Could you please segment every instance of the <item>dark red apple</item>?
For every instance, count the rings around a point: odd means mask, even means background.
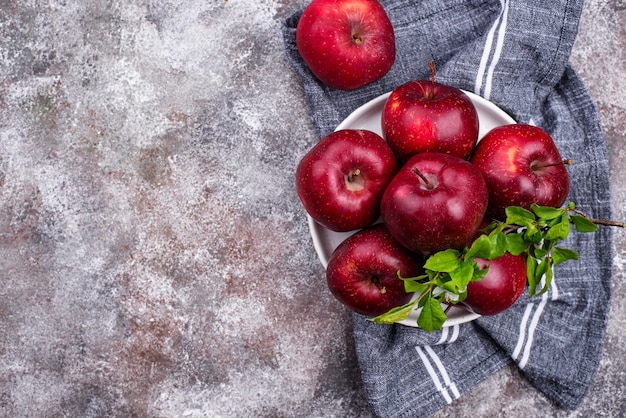
[[[478,114],[470,98],[462,91],[454,87],[426,80],[416,80],[408,82],[394,89],[385,103],[382,113],[382,128],[383,136],[389,143],[400,163],[405,162],[413,155],[423,152],[436,152],[447,153],[466,160],[475,146],[478,138],[479,126]]]
[[[465,300],[461,303],[470,310],[481,315],[495,315],[511,307],[519,298],[523,292],[527,281],[527,270],[525,256],[522,254],[515,256],[507,252],[502,256],[489,261],[480,258],[475,259],[480,267],[483,268],[489,265],[489,270],[484,278],[476,282],[470,282],[467,287],[467,295]]]
[[[402,244],[413,251],[426,255],[450,248],[461,248],[472,239],[482,221],[487,207],[488,195],[486,184],[479,170],[467,161],[449,154],[435,153],[420,153],[411,158],[399,171],[385,190],[381,203],[381,215],[391,234]]]
[[[385,11],[377,0],[313,0],[303,12],[296,29],[296,46],[305,63],[314,75],[326,85],[343,90],[354,90],[382,78],[390,69],[394,63],[396,51],[394,29]]]
[[[409,302],[413,294],[405,292],[403,281],[397,277],[398,270],[403,277],[414,277],[424,274],[423,266],[424,260],[401,245],[391,236],[383,224],[378,224],[362,230],[351,236],[341,243],[332,254],[327,267],[327,281],[329,289],[336,299],[353,311],[367,316],[376,316],[386,312],[392,308]]]
[[[529,209],[532,203],[545,206],[560,207],[567,197],[569,190],[569,178],[565,165],[572,161],[562,159],[553,140],[548,133],[538,127],[525,124],[512,124],[494,128],[486,134],[478,144],[470,160],[483,174],[489,190],[489,203],[487,215],[503,221],[505,217],[504,209],[509,206],[519,206]]]
[[[365,227],[376,221],[380,215],[380,202],[386,187],[398,170],[397,164],[393,152],[383,138],[371,131],[350,129],[337,131],[328,135],[316,144],[301,160],[296,170],[296,189],[305,209],[314,220],[329,229],[339,232],[345,232]]]

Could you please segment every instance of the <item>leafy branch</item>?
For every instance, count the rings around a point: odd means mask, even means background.
[[[419,294],[417,298],[406,304],[392,309],[369,320],[381,324],[389,324],[406,319],[414,311],[418,313],[417,326],[429,332],[441,329],[447,317],[442,305],[453,305],[463,301],[467,295],[467,285],[471,282],[481,280],[488,273],[488,267],[480,268],[475,259],[492,260],[502,256],[506,252],[516,255],[525,254],[527,267],[527,280],[530,296],[539,296],[547,291],[552,281],[554,267],[568,260],[578,260],[578,254],[575,250],[561,247],[557,245],[567,238],[573,225],[578,232],[596,232],[599,225],[614,226],[626,228],[626,223],[594,219],[577,209],[572,202],[567,207],[555,208],[533,204],[529,210],[516,206],[506,208],[506,221],[493,221],[471,245],[461,250],[449,249],[435,253],[428,258],[424,265],[425,274],[415,277],[403,278],[398,271],[398,277],[403,281],[406,292]],[[538,289],[543,279],[543,286]]]

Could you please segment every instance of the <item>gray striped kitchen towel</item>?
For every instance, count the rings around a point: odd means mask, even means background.
[[[584,85],[568,63],[582,7],[582,1],[504,0],[381,0],[396,33],[397,58],[390,72],[382,80],[355,91],[340,91],[323,86],[307,69],[295,48],[295,30],[301,11],[296,12],[284,22],[283,31],[287,56],[301,77],[320,138],[334,130],[339,123],[357,107],[409,80],[429,78],[428,61],[435,61],[437,68],[437,81],[471,91],[493,102],[520,122],[540,126],[552,135],[564,158],[573,158],[576,163],[568,168],[571,179],[570,201],[597,218],[611,218],[608,163],[603,135],[595,107]],[[373,414],[382,417],[419,417],[428,415],[456,399],[509,362],[514,361],[529,381],[561,408],[572,409],[579,405],[591,384],[598,366],[607,320],[611,295],[612,234],[609,228],[590,234],[572,233],[564,245],[579,251],[580,259],[558,265],[550,290],[541,297],[528,298],[525,294],[514,307],[501,314],[446,328],[430,334],[418,329],[401,325],[376,325],[355,314],[353,318],[357,353],[368,398]]]

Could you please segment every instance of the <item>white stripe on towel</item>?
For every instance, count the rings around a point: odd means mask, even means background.
[[[449,327],[444,327],[442,330],[441,336],[439,340],[437,341],[436,345],[439,345],[445,343],[447,340],[449,332]]]
[[[534,336],[541,316],[548,301],[554,301],[558,299],[558,288],[556,284],[556,280],[553,279],[551,283],[548,291],[541,296],[541,301],[537,306],[529,323],[530,314],[536,304],[532,303],[528,304],[520,324],[520,331],[517,344],[512,355],[513,360],[518,360],[519,355],[522,355],[518,362],[519,369],[524,369],[528,362],[534,340]],[[545,275],[539,285],[542,289],[545,284]]]
[[[454,324],[456,325],[452,326],[453,330],[452,331],[452,335],[449,341],[449,343],[453,343],[454,342],[458,339],[460,332],[460,325],[458,324]]]
[[[446,343],[453,343],[458,339],[460,326],[459,323],[451,326],[443,328],[440,339],[434,345],[438,345]]]
[[[507,24],[508,15],[509,1],[505,0],[503,7],[502,20],[498,34],[497,42],[496,47],[492,61],[487,72],[487,78],[485,83],[484,96],[487,100],[491,97],[490,96],[492,86],[493,74],[496,66],[499,61],[503,47]]]
[[[545,306],[548,301],[548,291],[542,295],[542,299],[537,308],[530,323],[528,331],[528,336],[522,357],[518,364],[520,369],[524,369],[528,361],[534,338],[535,331],[537,327],[539,320]]]
[[[503,48],[507,25],[509,4],[509,0],[500,0],[501,11],[499,15],[488,32],[482,56],[479,65],[475,81],[474,93],[481,95],[488,100],[491,92],[494,70],[499,60]],[[496,31],[498,31],[496,46],[492,56],[493,43]],[[487,65],[491,56],[491,63],[487,69]],[[485,72],[487,72],[486,80],[483,80],[485,77]],[[485,84],[483,90],[483,81]],[[481,94],[481,89],[484,92]]]
[[[428,346],[421,347],[417,345],[415,348],[419,355],[436,388],[441,394],[445,401],[449,404],[460,397],[460,393],[454,382],[452,382],[443,364],[432,348]],[[432,366],[434,361],[436,368]],[[448,388],[452,393],[452,397],[449,392]]]
[[[448,404],[452,403],[452,399],[447,391],[441,383],[440,379],[426,355],[420,346],[415,346],[416,349],[433,382],[434,382],[436,388],[442,395]]]
[[[558,288],[556,282],[556,277],[553,277],[550,287],[552,295],[551,300],[554,301],[558,300],[559,294]]]
[[[443,364],[440,359],[434,351],[429,345],[424,347],[430,357],[437,367],[438,370],[444,381],[445,385],[451,389],[452,393],[457,400],[460,396],[460,394],[454,382],[452,382]]]
[[[534,305],[534,303],[529,303],[527,306],[521,321],[520,324],[519,334],[517,343],[512,355],[513,360],[517,360],[518,357],[522,349],[525,340],[526,330],[526,325],[527,323]]]

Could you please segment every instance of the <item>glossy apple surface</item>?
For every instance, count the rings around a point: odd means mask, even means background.
[[[495,315],[511,307],[519,298],[524,291],[527,279],[527,270],[525,256],[521,255],[515,256],[507,252],[503,256],[489,261],[482,259],[475,259],[480,267],[483,268],[489,265],[489,270],[486,276],[479,281],[469,283],[467,289],[467,298],[461,303],[472,311],[481,315]]]
[[[436,152],[447,153],[463,159],[468,158],[477,142],[479,130],[479,121],[478,114],[469,96],[455,87],[424,80],[413,80],[402,85],[393,90],[384,106],[381,119],[383,136],[389,143],[400,162],[405,162],[412,156],[421,152]]]
[[[395,60],[396,51],[394,29],[384,9],[377,0],[313,0],[303,12],[296,29],[296,47],[310,70],[318,79],[327,85],[341,90],[354,90],[382,78],[391,68]]]
[[[332,133],[321,140],[302,158],[296,170],[296,190],[305,209],[311,217],[326,228],[339,232],[345,232],[365,227],[376,221],[380,215],[380,202],[386,187],[398,170],[396,159],[388,144],[378,135],[368,130],[341,130]]]
[[[329,289],[336,299],[353,311],[364,315],[375,316],[386,312],[392,308],[409,302],[412,295],[404,291],[404,283],[398,277],[396,272],[400,271],[402,277],[414,277],[424,273],[423,266],[424,260],[401,245],[391,236],[382,223],[362,230],[351,236],[344,241],[334,250],[327,267],[327,281]]]
[[[561,156],[552,138],[541,128],[524,124],[512,124],[494,128],[486,134],[478,144],[470,160],[483,174],[489,190],[489,205],[487,214],[493,218],[503,220],[505,216],[504,211],[506,207],[514,205],[529,208],[532,203],[545,206],[560,207],[565,201],[569,192],[569,177]]]
[[[467,161],[447,154],[437,153],[420,153],[411,158],[399,171],[386,188],[381,203],[381,215],[391,234],[401,243],[411,250],[426,255],[450,248],[461,248],[472,239],[483,219],[487,207],[488,195],[486,184],[480,172]]]

